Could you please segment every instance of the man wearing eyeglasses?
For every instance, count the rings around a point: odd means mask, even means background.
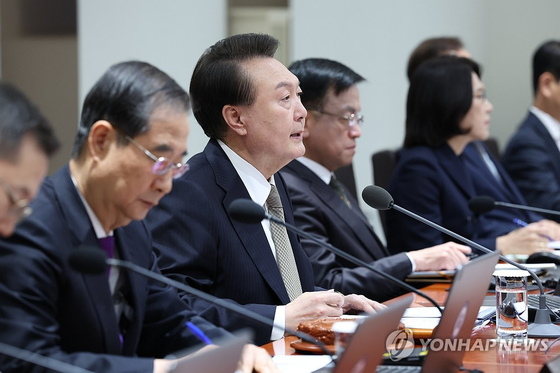
[[[58,150],[59,144],[50,125],[37,109],[18,89],[6,82],[0,82],[0,236],[7,237],[11,235],[17,223],[31,214],[32,210],[28,205],[38,191],[40,185],[48,170],[48,160]]]
[[[361,107],[358,85],[364,78],[343,64],[328,59],[307,59],[293,63],[289,68],[299,79],[303,92],[302,101],[308,112],[303,138],[306,151],[304,156],[296,159],[280,171],[286,181],[294,209],[295,222],[301,229],[320,237],[329,243],[364,261],[368,262],[381,271],[403,280],[412,270],[429,270],[452,269],[469,260],[464,254],[471,252],[468,247],[452,243],[448,243],[419,251],[389,256],[388,252],[376,235],[356,200],[345,186],[335,178],[334,170],[351,164],[356,150],[356,139],[361,136],[361,126],[364,120],[360,113]],[[358,267],[354,264],[336,256],[309,239],[301,238],[303,247],[312,262],[316,285],[335,289],[344,293],[355,292],[377,300],[387,300],[397,295],[403,290],[366,268]]]
[[[189,101],[187,93],[169,76],[147,63],[132,61],[113,65],[97,82],[86,97],[70,163],[44,182],[38,195],[31,205],[35,211],[9,238],[0,242],[0,342],[11,345],[96,372],[170,372],[174,361],[161,359],[167,354],[200,344],[198,337],[185,325],[188,320],[198,327],[211,339],[229,334],[205,320],[182,301],[174,289],[112,267],[107,273],[82,274],[69,267],[68,256],[87,247],[103,250],[107,256],[128,261],[155,272],[159,272],[155,256],[151,249],[151,237],[142,219],[172,187],[172,179],[182,175],[189,167],[181,162],[186,152],[189,129],[188,117]],[[271,368],[272,363],[267,352],[250,345],[245,351],[243,372]],[[37,371],[33,364],[0,354],[0,366],[3,372]],[[257,365],[255,358],[264,357]]]

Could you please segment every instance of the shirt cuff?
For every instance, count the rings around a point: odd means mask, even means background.
[[[407,256],[411,263],[412,268],[411,271],[412,272],[414,272],[416,270],[416,266],[414,261],[409,254],[405,252],[406,256]]]
[[[270,338],[272,341],[280,339],[284,337],[285,321],[285,310],[286,306],[277,306],[276,309],[274,320],[275,327],[273,327]]]

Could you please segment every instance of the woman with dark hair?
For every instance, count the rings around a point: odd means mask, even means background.
[[[534,223],[525,228],[514,230],[514,224],[506,232],[485,230],[493,224],[491,215],[476,216],[468,207],[468,201],[479,194],[477,187],[482,182],[474,179],[465,159],[472,150],[469,144],[474,141],[485,140],[489,137],[490,114],[494,106],[487,100],[484,84],[480,81],[480,67],[470,59],[445,56],[423,63],[412,77],[407,100],[406,130],[404,148],[399,154],[399,159],[389,189],[397,204],[491,249],[497,249],[504,253],[531,253],[541,248],[542,234],[546,232],[548,222]],[[391,209],[388,214],[388,249],[394,253],[401,252],[405,248],[413,250],[442,243],[452,238]]]

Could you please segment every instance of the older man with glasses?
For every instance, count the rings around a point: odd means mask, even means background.
[[[18,89],[6,82],[0,82],[0,186],[2,190],[0,194],[0,236],[6,237],[11,235],[17,223],[32,213],[29,203],[37,193],[40,185],[48,170],[49,157],[55,153],[59,146],[58,142],[50,125],[37,109]]]
[[[188,167],[182,163],[187,147],[189,96],[169,75],[144,62],[130,61],[114,65],[102,76],[86,97],[70,162],[43,183],[37,197],[33,202],[34,214],[18,227],[10,238],[0,241],[0,342],[33,352],[95,372],[170,372],[175,362],[161,358],[175,351],[200,344],[199,339],[186,325],[187,320],[196,325],[211,339],[229,334],[202,318],[180,299],[174,289],[112,267],[107,273],[83,274],[71,269],[67,258],[89,247],[158,273],[157,263],[151,248],[151,236],[142,220],[148,212],[172,187],[172,179],[184,173]],[[243,356],[243,371],[271,371],[272,363],[267,352],[250,345]],[[3,372],[37,371],[34,364],[0,355],[0,366]],[[11,208],[22,216],[27,210]]]
[[[468,260],[464,254],[471,252],[468,247],[450,243],[410,253],[402,253],[390,256],[362,212],[358,203],[348,190],[333,174],[337,169],[351,164],[356,150],[356,141],[361,135],[361,126],[363,122],[358,84],[365,79],[343,64],[325,59],[307,59],[295,62],[289,67],[290,71],[299,78],[301,88],[303,92],[302,101],[308,112],[303,138],[306,151],[303,157],[297,158],[280,171],[287,184],[294,211],[295,222],[301,228],[320,237],[327,242],[395,277],[403,279],[413,270],[429,270],[452,269]],[[398,294],[401,289],[365,268],[356,265],[336,256],[311,240],[302,238],[302,246],[311,260],[316,285],[337,290],[344,293],[359,293],[377,300],[386,300]]]

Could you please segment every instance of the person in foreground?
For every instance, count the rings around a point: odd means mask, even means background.
[[[480,163],[480,156],[467,154],[467,144],[477,140],[485,140],[489,135],[490,113],[494,106],[487,100],[484,86],[480,79],[478,64],[469,59],[453,57],[440,57],[423,63],[413,76],[408,94],[405,142],[389,188],[397,204],[491,249],[499,249],[503,254],[516,253],[531,253],[544,247],[540,243],[543,239],[542,234],[551,234],[556,238],[560,237],[559,231],[549,230],[550,221],[542,221],[517,230],[511,221],[507,226],[492,214],[484,214],[477,217],[468,209],[468,201],[477,195],[488,194],[492,191],[483,192],[490,182],[476,172],[486,172],[487,167],[483,165],[473,170],[472,166]],[[405,248],[414,250],[426,246],[440,243],[450,238],[396,211],[390,210],[388,214],[388,245],[391,252],[400,252]],[[492,177],[488,170],[488,179]]]
[[[12,234],[17,223],[31,214],[32,210],[29,206],[30,202],[38,192],[41,182],[47,174],[49,159],[59,148],[59,144],[49,123],[38,110],[19,90],[9,83],[0,81],[0,186],[2,190],[0,197],[0,236],[6,237]]]
[[[390,255],[377,236],[354,198],[346,187],[335,178],[334,173],[338,168],[351,164],[355,153],[356,141],[360,136],[363,118],[360,114],[361,106],[358,84],[365,79],[343,64],[331,60],[314,58],[293,62],[288,69],[298,77],[303,92],[302,101],[308,112],[303,137],[306,151],[304,156],[296,159],[280,171],[286,181],[293,207],[296,224],[302,229],[391,275],[403,279],[414,270],[451,270],[468,261],[466,254],[471,252],[470,248],[450,242],[427,249]],[[316,285],[335,289],[344,293],[355,292],[379,300],[386,300],[402,293],[402,289],[366,268],[357,266],[337,256],[309,239],[302,238],[302,245],[312,262]]]
[[[511,139],[503,155],[502,163],[527,201],[531,206],[560,211],[560,40],[550,40],[539,46],[533,55],[532,68],[534,99],[527,116],[516,133]],[[550,218],[560,222],[560,216],[550,216]]]
[[[188,95],[167,75],[149,64],[140,62],[125,62],[111,66],[86,96],[70,162],[53,176],[46,179],[32,205],[34,214],[18,226],[13,236],[0,242],[0,342],[18,347],[96,372],[168,372],[174,362],[162,359],[166,354],[200,343],[186,326],[186,321],[191,321],[212,338],[223,336],[226,332],[203,319],[181,301],[174,289],[117,268],[101,274],[82,274],[72,269],[68,262],[69,255],[87,247],[104,250],[108,256],[125,260],[159,273],[151,246],[151,237],[142,220],[148,212],[172,188],[172,178],[185,172],[188,167],[180,162],[185,154],[189,127],[187,111],[189,107]],[[246,350],[244,372],[251,372],[254,365],[263,371],[275,371],[266,352],[253,346]],[[36,372],[44,369],[30,363],[0,355],[0,364],[3,372]]]
[[[295,234],[288,232],[279,225],[264,221],[260,224],[249,224],[233,220],[228,214],[228,206],[238,198],[251,199],[289,223],[294,224],[292,210],[284,181],[277,171],[292,160],[303,155],[302,134],[307,113],[300,100],[301,91],[298,80],[289,70],[273,57],[279,42],[268,35],[242,34],[223,39],[205,51],[195,67],[190,87],[194,115],[210,140],[203,152],[192,157],[189,162],[191,171],[175,181],[173,190],[148,216],[147,220],[154,236],[154,250],[159,254],[159,265],[164,274],[214,295],[234,301],[292,330],[302,321],[327,316],[338,316],[351,309],[372,312],[381,305],[362,296],[340,294],[333,291],[315,291],[312,267]],[[230,330],[248,326],[255,330],[258,344],[282,337],[284,330],[248,322],[245,318],[184,294],[184,299],[214,323]]]

